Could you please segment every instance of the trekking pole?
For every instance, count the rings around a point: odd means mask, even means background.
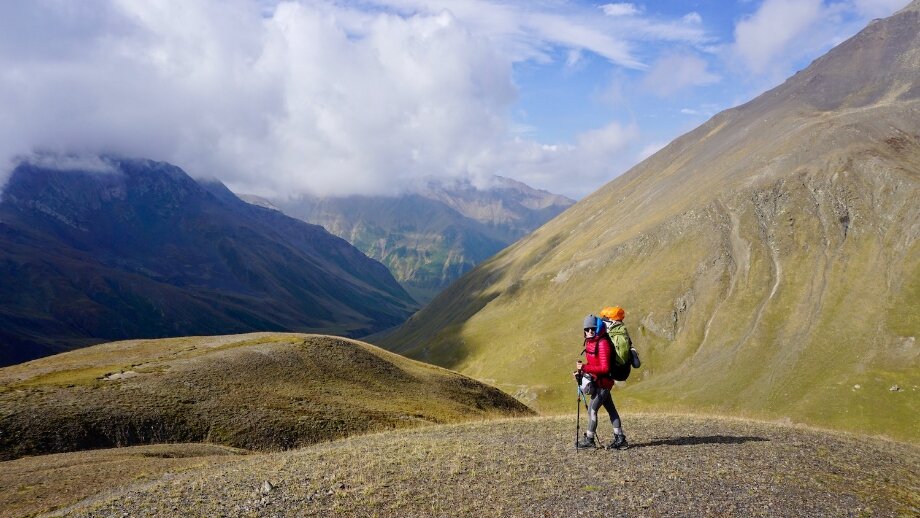
[[[581,400],[586,408],[586,412],[590,413],[589,407],[586,396],[582,390],[581,391],[581,387],[578,388]]]
[[[577,452],[578,446],[578,442],[580,438],[580,410],[581,406],[579,401],[580,397],[579,398],[576,399],[577,412],[576,429],[576,433],[575,446]],[[581,392],[579,385],[578,389],[579,397]]]
[[[584,404],[589,421],[590,419],[590,411],[586,396],[582,390],[580,384],[578,390],[580,398]],[[595,431],[594,435],[596,439],[596,444],[603,444],[600,435]]]

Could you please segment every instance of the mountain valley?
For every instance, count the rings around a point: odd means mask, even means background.
[[[415,299],[424,304],[464,273],[560,213],[574,202],[562,196],[531,188],[524,184],[506,178],[494,177],[491,186],[477,187],[468,180],[428,180],[420,183],[410,192],[396,196],[304,197],[288,199],[266,199],[252,196],[240,195],[245,200],[278,210],[309,223],[321,225],[332,233],[348,241],[369,256],[385,264],[401,284]]]

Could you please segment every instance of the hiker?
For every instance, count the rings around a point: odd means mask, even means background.
[[[588,315],[583,322],[585,363],[578,361],[574,375],[577,381],[587,390],[586,395],[590,395],[588,428],[584,436],[576,444],[576,448],[596,448],[595,432],[598,424],[597,413],[602,405],[608,413],[614,430],[614,438],[608,446],[609,449],[625,449],[629,447],[622,429],[620,417],[612,400],[611,391],[615,380],[609,375],[614,348],[604,322],[593,315]]]

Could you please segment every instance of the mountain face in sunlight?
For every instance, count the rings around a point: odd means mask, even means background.
[[[774,89],[741,106],[719,113],[464,277],[380,343],[387,348],[488,381],[539,409],[560,411],[572,402],[571,371],[582,347],[580,319],[612,303],[626,307],[626,323],[644,361],[617,396],[629,408],[689,408],[780,418],[916,439],[917,381],[920,377],[920,243],[920,1],[893,16],[873,23]]]

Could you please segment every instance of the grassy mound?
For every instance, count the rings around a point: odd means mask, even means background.
[[[458,374],[420,363],[357,341],[327,335],[261,334],[117,342],[65,353],[0,370],[0,460],[29,455],[129,445],[172,442],[209,442],[249,449],[285,449],[377,430],[490,417],[532,414],[527,407],[498,390]]]
[[[467,423],[388,432],[310,446],[300,450],[243,457],[233,463],[197,468],[147,481],[108,488],[106,494],[78,502],[68,510],[75,515],[134,516],[185,514],[207,516],[476,516],[581,516],[601,513],[631,516],[807,516],[916,515],[920,501],[920,449],[913,445],[759,422],[686,416],[634,415],[625,422],[632,448],[626,451],[574,451],[574,416]],[[609,425],[603,422],[601,430],[609,435]]]

